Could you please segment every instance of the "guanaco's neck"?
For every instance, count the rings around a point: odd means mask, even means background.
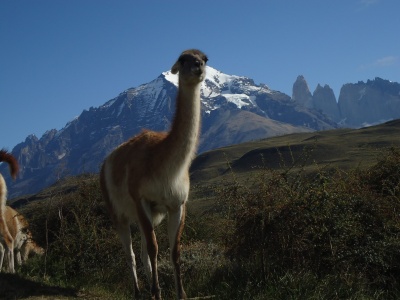
[[[178,94],[176,102],[176,111],[171,130],[165,141],[165,148],[168,167],[173,169],[176,168],[188,168],[196,152],[199,133],[200,121],[200,90],[201,82],[195,85],[189,86],[179,83]]]

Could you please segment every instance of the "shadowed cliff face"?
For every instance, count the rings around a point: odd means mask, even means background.
[[[373,80],[369,80],[365,83],[361,81],[355,84],[348,83],[342,86],[340,93],[338,103],[331,88],[327,84],[323,87],[318,84],[312,96],[308,88],[308,84],[303,76],[299,76],[293,86],[293,100],[300,105],[310,109],[314,109],[323,113],[329,118],[344,127],[357,128],[370,125],[377,124],[390,120],[400,118],[400,84],[379,78]]]
[[[322,86],[318,84],[313,94],[313,106],[314,108],[323,112],[329,117],[336,122],[340,122],[341,118],[340,117],[340,113],[339,109],[333,90],[327,85]]]
[[[369,80],[365,83],[360,81],[356,84],[345,84],[341,90],[338,103],[342,118],[349,127],[360,127],[381,123],[385,121],[400,118],[400,84],[379,78],[375,78],[375,80]]]
[[[293,83],[292,95],[292,99],[298,103],[308,108],[313,108],[313,99],[307,83],[305,79],[301,74],[300,76],[298,76],[294,84]]]

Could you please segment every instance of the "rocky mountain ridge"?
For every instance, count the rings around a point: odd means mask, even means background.
[[[105,156],[118,145],[145,128],[158,131],[169,131],[175,109],[175,98],[178,84],[176,76],[167,71],[149,83],[125,90],[113,99],[98,107],[92,107],[84,111],[60,130],[52,129],[39,138],[33,135],[27,137],[25,141],[15,146],[12,152],[20,163],[20,174],[14,183],[7,178],[10,197],[36,192],[65,176],[89,172],[97,173]],[[290,97],[280,92],[269,89],[265,84],[256,85],[251,78],[226,74],[207,66],[207,76],[201,87],[202,126],[198,152],[200,153],[215,148],[257,139],[297,132],[303,132],[335,128],[336,124],[322,113],[293,102]],[[3,175],[8,173],[2,164],[0,171]]]
[[[43,188],[52,184],[65,176],[88,172],[97,173],[105,156],[118,145],[145,128],[158,131],[169,131],[175,109],[175,98],[178,84],[176,76],[167,71],[163,73],[151,82],[124,91],[101,106],[85,110],[60,130],[52,129],[39,138],[33,135],[27,137],[25,141],[15,146],[11,153],[20,161],[21,171],[15,183],[10,180],[5,164],[0,166],[0,172],[6,177],[10,197],[38,192]],[[297,80],[293,88],[293,97],[271,89],[264,84],[255,84],[251,78],[226,74],[207,66],[207,76],[201,87],[202,126],[198,152],[201,153],[212,149],[253,140],[299,132],[305,132],[337,128],[339,123],[347,125],[353,117],[349,115],[348,119],[343,119],[345,109],[342,103],[352,102],[340,97],[337,104],[332,90],[327,86],[318,86],[312,95],[309,91],[307,83],[303,77]],[[377,83],[375,80],[367,83],[372,91],[380,89],[380,93],[393,95],[399,90],[395,84],[389,90],[385,90],[386,81]],[[398,98],[391,96],[394,104]],[[367,98],[370,90],[366,88]]]
[[[358,128],[381,123],[400,118],[400,83],[385,80],[377,77],[373,80],[369,80],[366,82],[360,81],[354,84],[350,83],[344,84],[341,89],[339,97],[337,102],[332,89],[327,84],[323,87],[318,84],[313,94],[311,94],[307,83],[304,77],[300,75],[296,80],[293,87],[292,99],[305,106],[322,112],[342,127]]]

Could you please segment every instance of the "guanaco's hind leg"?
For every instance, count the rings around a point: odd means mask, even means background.
[[[178,299],[187,299],[186,294],[184,290],[182,282],[182,278],[180,266],[180,240],[184,226],[186,210],[185,203],[177,209],[172,210],[172,209],[169,210],[168,227],[168,233],[171,253],[170,254],[171,261],[174,271],[176,291]]]
[[[7,251],[7,255],[9,268],[9,272],[14,273],[15,273],[14,257],[13,244],[13,242],[10,250],[10,247]]]
[[[129,222],[121,222],[117,224],[116,225],[116,230],[120,238],[122,245],[127,257],[127,261],[129,269],[133,278],[134,282],[135,295],[138,295],[139,291],[138,281],[137,277],[136,264],[135,255],[133,251],[131,235],[130,226]]]
[[[138,227],[140,227],[141,237],[141,260],[143,264],[148,281],[151,285],[152,281],[152,271],[150,259],[148,254],[146,237],[144,232],[141,226]]]
[[[4,217],[3,218],[4,213],[3,213],[0,208],[0,214],[1,212],[0,219],[0,235],[2,236],[6,246],[5,251],[6,257],[8,261],[8,271],[12,273],[15,273],[14,262],[14,241],[9,231]],[[4,260],[4,253],[2,256]]]
[[[161,290],[159,285],[157,263],[158,250],[158,246],[154,229],[151,214],[151,210],[148,204],[144,199],[137,205],[139,224],[142,236],[142,243],[145,242],[145,245],[142,244],[142,260],[146,269],[146,271],[151,277],[151,289],[152,299],[157,300],[161,300]],[[148,264],[148,259],[150,263],[150,267]]]
[[[1,273],[4,258],[5,254],[5,249],[1,243],[0,244],[0,271]]]

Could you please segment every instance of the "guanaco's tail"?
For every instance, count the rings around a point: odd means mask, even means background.
[[[7,162],[9,166],[10,170],[10,173],[13,179],[15,179],[19,169],[19,166],[17,161],[12,154],[7,151],[1,148],[0,153],[0,162]],[[0,173],[0,218],[4,217],[3,212],[4,214],[4,208],[6,204],[7,188],[6,184],[2,175]]]
[[[3,149],[1,149],[0,152],[0,162],[7,162],[9,165],[10,169],[10,173],[13,179],[15,179],[19,169],[19,166],[17,161],[12,154],[7,151]]]

